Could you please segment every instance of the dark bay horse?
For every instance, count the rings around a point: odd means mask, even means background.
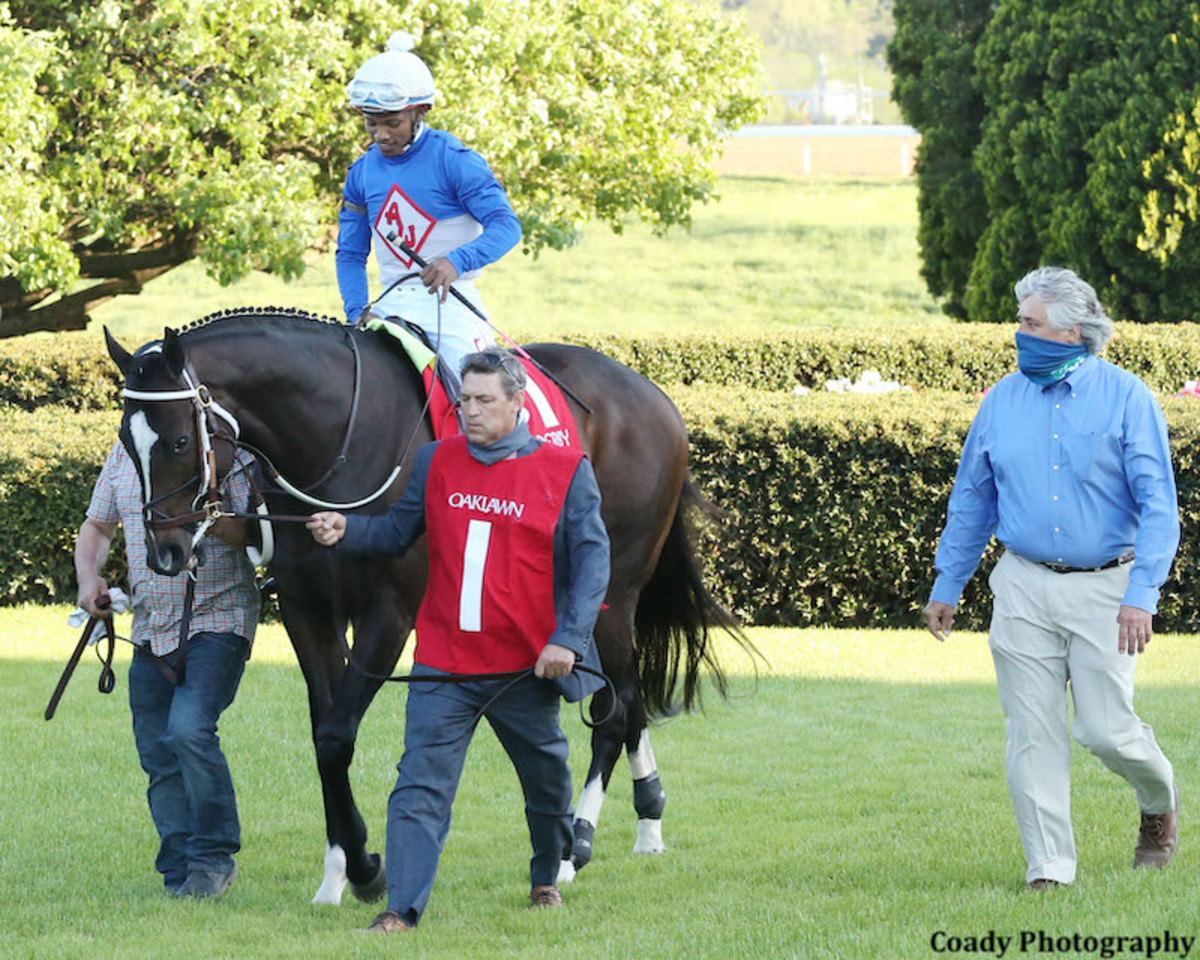
[[[307,514],[323,505],[344,508],[381,493],[360,509],[378,514],[402,492],[416,447],[433,437],[423,413],[424,393],[418,372],[384,337],[290,310],[227,310],[130,354],[109,335],[109,352],[127,380],[121,435],[141,474],[148,516],[176,517],[193,512],[211,475],[213,485],[229,468],[235,443],[253,452],[266,473],[266,508],[273,514]],[[604,794],[622,747],[628,752],[639,824],[635,852],[661,853],[664,800],[646,720],[694,705],[702,666],[724,693],[724,679],[708,645],[710,626],[740,631],[705,589],[692,553],[686,514],[701,501],[687,477],[687,431],[675,406],[654,384],[615,361],[584,348],[544,344],[528,351],[591,409],[572,407],[603,494],[603,516],[611,538],[611,584],[595,633],[603,666],[617,694],[605,689],[592,698],[592,717],[607,719],[592,731],[592,759],[576,812],[574,848],[559,877],[568,881],[588,860]],[[301,523],[273,523],[274,555],[268,570],[276,580],[282,617],[305,678],[327,825],[325,876],[313,902],[339,903],[346,881],[360,899],[376,899],[385,889],[380,857],[367,851],[367,831],[351,791],[349,771],[361,718],[404,647],[425,588],[427,560],[422,540],[402,559],[343,557],[317,547]],[[147,522],[148,558],[156,571],[173,576],[186,567],[199,540],[195,523],[156,530]],[[353,627],[354,666],[348,667],[338,639]],[[261,527],[224,519],[217,527]],[[204,455],[210,436],[213,456]]]

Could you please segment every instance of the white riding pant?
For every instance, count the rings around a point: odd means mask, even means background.
[[[491,327],[477,317],[450,294],[443,305],[419,283],[406,283],[393,290],[376,305],[374,312],[386,317],[397,316],[415,324],[425,331],[430,342],[437,349],[443,379],[446,373],[452,374],[451,382],[457,384],[460,378],[459,367],[464,357],[496,342]],[[486,315],[477,287],[472,280],[457,280],[453,286]]]
[[[1157,745],[1152,731],[1133,710],[1134,657],[1118,652],[1118,614],[1129,581],[1130,563],[1099,572],[1060,574],[1006,551],[988,579],[995,598],[989,639],[1007,728],[1006,769],[1009,787],[1028,868],[1026,880],[1045,878],[1067,883],[1074,881],[1077,862],[1070,815],[1070,746],[1066,689],[1069,680],[1075,709],[1073,735],[1108,767],[1133,785],[1141,811],[1150,814],[1168,813],[1174,807],[1172,766]]]

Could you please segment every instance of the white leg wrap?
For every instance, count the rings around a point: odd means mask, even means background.
[[[585,786],[581,794],[578,806],[575,815],[575,819],[588,821],[593,827],[598,825],[599,816],[605,797],[605,793],[602,783],[602,777],[597,773]]]
[[[322,884],[312,899],[312,904],[327,904],[335,906],[340,905],[343,892],[348,882],[346,870],[346,858],[343,849],[337,845],[328,846],[324,859],[325,872]]]
[[[576,870],[572,862],[569,859],[560,861],[560,866],[557,878],[557,884],[564,884],[572,882],[575,878],[576,874]]]
[[[666,850],[662,837],[662,819],[643,818],[638,821],[638,832],[633,852],[639,854],[661,854]]]
[[[643,730],[640,735],[636,751],[629,753],[628,757],[630,766],[632,780],[639,780],[644,779],[656,772],[656,762],[650,739],[649,730]]]

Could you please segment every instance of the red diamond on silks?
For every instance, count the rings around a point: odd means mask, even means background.
[[[399,250],[401,241],[418,254],[437,221],[425,213],[398,185],[393,185],[376,219],[374,231],[385,245],[406,268],[412,267],[414,261]]]

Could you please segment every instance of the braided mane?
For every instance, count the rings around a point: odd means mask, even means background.
[[[266,319],[278,319],[297,320],[330,325],[344,326],[343,322],[335,318],[316,314],[297,308],[266,307],[242,307],[220,310],[185,325],[179,329],[179,333],[188,333],[211,327],[224,321]]]

